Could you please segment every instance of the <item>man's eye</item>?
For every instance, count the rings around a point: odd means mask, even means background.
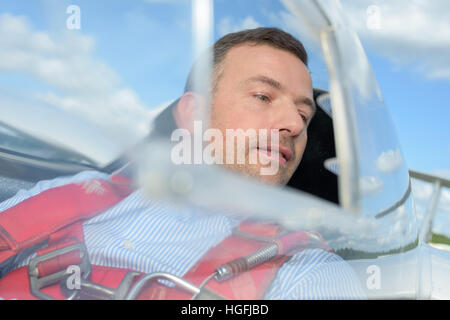
[[[261,101],[266,103],[270,102],[270,98],[268,96],[261,94],[258,94],[254,95],[254,96]]]
[[[299,114],[304,122],[304,123],[308,123],[308,118],[304,115],[301,113],[299,113]]]

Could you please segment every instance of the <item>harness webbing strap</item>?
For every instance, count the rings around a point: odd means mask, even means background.
[[[245,221],[238,228],[240,232],[246,231],[255,232],[248,235],[274,239],[272,243],[277,243],[280,254],[244,272],[236,272],[236,276],[224,281],[218,281],[212,276],[218,267],[231,261],[253,254],[268,245],[268,241],[262,241],[236,234],[232,234],[216,246],[210,249],[182,278],[199,287],[206,281],[204,288],[220,297],[225,299],[254,300],[262,299],[282,264],[288,260],[293,254],[299,250],[307,248],[319,248],[331,251],[327,244],[316,234],[304,232],[296,232],[286,233],[278,238],[278,234],[282,234],[283,229],[277,225],[258,223],[252,223]],[[172,300],[183,299],[191,299],[193,295],[164,285],[160,283],[152,283],[145,287],[137,298],[142,299],[168,299]]]
[[[49,244],[36,252],[38,256],[44,255],[74,244],[84,242],[82,224],[86,220],[106,210],[123,199],[133,191],[127,178],[114,176],[108,181],[97,179],[62,186],[50,189],[26,200],[0,214],[0,269],[3,262],[29,248],[45,241]],[[210,292],[226,299],[262,299],[281,265],[297,251],[304,248],[317,247],[330,250],[321,238],[310,233],[302,232],[287,233],[278,225],[244,221],[239,226],[237,231],[210,249],[182,278],[199,287],[203,285]],[[59,255],[51,255],[49,259],[41,259],[35,270],[30,271],[28,267],[18,268],[0,279],[0,298],[35,299],[30,291],[29,272],[38,273],[34,277],[45,277],[65,269],[70,265],[78,265],[82,259],[76,250]],[[139,299],[191,299],[192,295],[168,286],[155,280],[143,288],[138,296]],[[129,270],[109,267],[93,266],[89,281],[112,288],[117,288]],[[260,263],[246,265],[246,257],[252,257],[269,244],[276,244],[276,254]],[[217,281],[213,276],[217,268],[228,263],[232,271],[232,277],[224,281]],[[51,297],[63,299],[64,297],[58,285],[51,285],[42,288],[42,292]],[[243,264],[232,264],[238,258]]]
[[[82,225],[85,220],[93,217],[103,212],[126,197],[133,191],[129,179],[121,175],[113,175],[109,180],[93,179],[61,186],[46,190],[0,213],[0,269],[8,267],[3,265],[25,250],[41,243],[48,243],[45,247],[37,250],[37,257],[74,243],[84,242]],[[28,266],[10,272],[0,279],[0,297],[8,299],[35,299],[30,290]],[[40,277],[65,269],[69,265],[76,265],[81,261],[78,252],[71,252],[45,261],[36,266]],[[107,273],[104,269],[96,267],[91,277],[106,278],[110,282],[114,283],[123,277],[127,270],[118,269],[114,273],[111,267]],[[53,297],[63,299],[59,286],[51,286],[42,290],[42,291]]]
[[[67,237],[67,233],[74,230],[65,230],[58,234],[57,232],[77,222],[83,221],[100,213],[126,197],[131,192],[130,183],[107,181],[99,179],[93,179],[84,182],[65,185],[47,190],[25,200],[15,206],[3,211],[0,215],[0,263],[23,250],[47,239],[51,236],[56,240],[59,236]],[[78,225],[76,234],[83,240],[80,226]]]

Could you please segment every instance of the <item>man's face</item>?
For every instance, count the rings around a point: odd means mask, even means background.
[[[224,165],[248,176],[256,177],[263,181],[273,184],[286,184],[298,166],[303,155],[307,140],[307,127],[315,112],[311,77],[306,67],[301,60],[290,52],[263,45],[252,46],[247,44],[242,44],[229,50],[222,64],[222,71],[217,83],[215,93],[212,98],[211,117],[210,127],[220,129],[225,138],[227,129],[253,129],[257,132],[264,128],[269,135],[267,142],[269,146],[268,150],[259,144],[255,147],[250,148],[249,143],[245,143],[245,164],[239,164],[235,161]],[[279,134],[280,154],[270,150],[270,130],[276,130]],[[267,159],[278,161],[279,169],[273,175],[261,175],[261,168],[268,168]],[[256,156],[258,160],[256,164],[251,164],[249,159]],[[224,154],[226,150],[224,141]],[[265,162],[261,163],[263,156]]]

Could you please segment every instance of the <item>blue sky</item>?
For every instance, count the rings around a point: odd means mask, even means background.
[[[343,5],[348,11],[369,57],[387,105],[395,124],[409,167],[420,171],[449,174],[450,169],[450,128],[448,124],[450,119],[450,5],[448,1],[385,1],[381,0],[357,1],[343,0]],[[378,29],[369,29],[366,24],[369,15],[366,8],[376,5],[380,19]]]
[[[434,172],[439,169],[450,170],[450,80],[427,79],[422,75],[412,71],[407,67],[400,69],[390,61],[369,52],[369,57],[377,77],[379,84],[396,126],[401,143],[410,168],[426,172]]]
[[[82,9],[81,30],[75,32],[91,38],[95,43],[90,53],[93,58],[105,64],[120,78],[115,86],[128,88],[134,92],[142,107],[154,107],[179,95],[192,60],[190,8],[190,2],[185,0],[85,1],[3,1],[0,12],[16,16],[24,15],[35,31],[58,33],[58,27],[65,24],[68,15],[65,10],[69,4],[76,4]],[[450,117],[450,59],[441,59],[444,76],[431,78],[427,72],[427,60],[436,59],[441,49],[443,55],[450,55],[449,38],[443,39],[439,46],[421,41],[420,36],[409,39],[409,46],[400,47],[395,37],[385,38],[382,33],[389,33],[392,26],[389,21],[396,12],[398,20],[411,10],[423,10],[423,19],[441,20],[443,28],[449,28],[447,10],[439,10],[439,6],[449,6],[443,1],[436,1],[432,4],[425,4],[421,1],[399,1],[395,6],[387,1],[353,1],[343,0],[344,7],[351,17],[364,45],[391,114],[409,167],[427,172],[450,172],[450,130],[448,124]],[[268,0],[259,1],[257,7],[253,1],[231,1],[218,0],[215,6],[215,40],[226,32],[262,25],[286,26],[286,22],[278,21],[276,13],[282,11],[282,5]],[[12,70],[2,70],[0,82],[12,86],[25,83],[28,88],[48,88],[48,83]],[[363,25],[367,20],[367,7],[374,4],[380,8],[381,21],[379,30],[369,30]],[[323,64],[312,62],[310,68],[317,87],[327,86]],[[395,25],[399,37],[406,31]],[[439,70],[439,66],[433,65],[431,69]],[[161,76],[151,78],[149,74]],[[57,91],[65,88],[52,88]],[[181,55],[180,48],[185,48]],[[404,21],[411,24],[415,21]]]
[[[36,1],[3,1],[0,10],[0,44],[3,48],[0,53],[0,90],[13,92],[63,110],[103,128],[118,140],[140,135],[147,129],[148,111],[179,96],[193,59],[191,11],[191,2],[187,0],[175,0],[91,1],[87,0],[67,1],[44,0]],[[422,1],[342,0],[343,5],[366,50],[394,123],[408,167],[418,170],[450,176],[450,130],[448,124],[450,117],[450,7],[448,0],[428,2]],[[214,9],[214,40],[228,32],[260,26],[276,26],[295,33],[294,21],[286,14],[286,10],[280,2],[268,0],[252,1],[217,0]],[[307,38],[301,38],[310,52],[310,70],[316,87],[327,88],[328,84],[326,69],[318,50]],[[79,5],[81,12],[81,30],[67,30],[66,21],[69,16],[65,9],[72,4]],[[379,23],[376,29],[368,27],[368,8],[374,5],[379,9]],[[130,129],[130,120],[138,125]]]

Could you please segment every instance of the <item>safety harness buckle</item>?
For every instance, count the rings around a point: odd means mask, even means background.
[[[54,298],[42,292],[41,289],[58,283],[64,280],[67,280],[68,274],[68,267],[72,266],[76,266],[79,268],[81,280],[86,280],[90,275],[92,270],[88,255],[87,249],[84,243],[76,243],[52,251],[36,257],[30,261],[28,269],[31,293],[38,298],[46,300],[54,300]],[[79,252],[79,263],[70,263],[69,265],[62,263],[63,257],[75,252]],[[51,263],[58,266],[54,271],[47,274],[42,274],[41,266],[46,263]],[[66,298],[69,300],[75,299],[79,292],[79,290],[75,290]]]

